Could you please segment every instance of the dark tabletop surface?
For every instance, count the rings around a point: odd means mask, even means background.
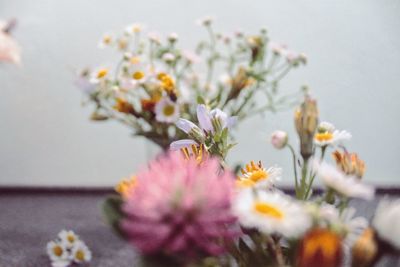
[[[55,239],[61,229],[70,229],[76,232],[92,251],[93,257],[90,264],[80,266],[111,267],[132,267],[138,265],[137,256],[130,245],[119,239],[104,222],[101,214],[100,205],[105,196],[105,193],[50,193],[16,193],[0,193],[0,267],[45,267],[50,265],[46,252],[46,245],[48,241]],[[377,204],[376,200],[371,202],[353,201],[351,205],[356,206],[360,214],[370,219]],[[400,265],[400,260],[395,258],[388,258],[381,262],[380,266],[396,267]]]

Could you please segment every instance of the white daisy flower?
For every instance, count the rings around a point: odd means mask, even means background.
[[[167,97],[165,97],[159,101],[155,106],[156,120],[160,122],[171,123],[172,123],[176,122],[179,118],[180,114],[179,109],[179,105],[176,103],[172,101]]]
[[[113,42],[113,37],[109,34],[104,34],[98,45],[99,48],[102,49],[110,46]]]
[[[189,63],[194,64],[198,63],[202,61],[201,57],[197,54],[196,53],[189,50],[184,50],[182,53],[182,55]]]
[[[207,26],[211,25],[214,20],[214,17],[210,16],[206,16],[202,18],[201,18],[197,20],[196,19],[196,24],[200,26]]]
[[[142,32],[144,28],[144,25],[143,25],[139,23],[134,23],[130,25],[128,25],[125,29],[125,33],[128,35],[136,34]]]
[[[331,165],[324,162],[320,163],[318,161],[314,161],[313,167],[318,175],[322,180],[326,186],[332,189],[338,193],[347,197],[360,198],[364,199],[369,200],[373,199],[375,191],[373,187],[362,183],[360,180],[353,176],[347,176],[336,168]]]
[[[61,242],[51,241],[47,243],[47,253],[49,257],[52,262],[59,262],[68,261],[69,257],[69,254],[68,249],[65,243]]]
[[[88,262],[91,260],[92,256],[92,254],[88,247],[82,241],[78,241],[74,246],[71,251],[71,257],[73,261],[77,263]]]
[[[155,32],[149,32],[147,35],[148,39],[153,42],[157,44],[161,44],[161,38],[159,33]]]
[[[322,146],[335,145],[342,143],[343,141],[351,139],[352,135],[348,132],[344,130],[339,130],[335,129],[334,125],[328,122],[321,122],[317,128],[317,132],[314,137],[314,143],[319,146],[324,147]]]
[[[175,61],[176,58],[174,54],[170,53],[165,53],[164,55],[163,53],[162,59],[167,63],[173,63],[171,62]]]
[[[376,210],[375,215],[373,219],[372,224],[378,235],[382,239],[389,243],[393,246],[398,250],[400,250],[400,198],[392,201],[385,199],[381,200]]]
[[[271,188],[275,183],[281,179],[282,175],[282,169],[278,167],[274,166],[267,169],[263,167],[261,161],[256,164],[253,160],[242,169],[241,170],[242,176],[239,177],[237,181],[237,185],[242,188],[250,187],[263,188]]]
[[[140,62],[140,58],[139,60],[138,57],[133,57],[135,58],[132,58],[130,62],[131,62],[130,71],[131,69],[131,78],[135,81],[133,82],[139,84],[143,84],[147,81],[147,77],[148,78],[146,74],[144,65]],[[138,60],[138,61],[135,61],[135,59]]]
[[[346,237],[344,243],[348,248],[351,248],[368,226],[368,222],[366,218],[360,216],[358,217],[354,217],[356,210],[354,207],[348,207],[340,214],[339,218],[343,225],[344,231],[346,235]]]
[[[287,196],[282,193],[276,191],[272,192],[262,191],[255,191],[248,189],[240,192],[236,197],[233,207],[233,211],[242,226],[249,228],[256,228],[261,232],[268,234],[278,233],[288,238],[296,238],[303,234],[311,225],[311,219],[305,210],[303,206],[292,200]]]
[[[52,261],[51,264],[52,267],[66,267],[70,266],[71,262],[70,260],[59,260],[55,261]]]
[[[79,241],[79,236],[74,233],[73,231],[69,230],[70,231],[64,230],[62,230],[58,235],[58,236],[63,244],[65,244],[66,247],[69,248],[73,247],[75,243]]]

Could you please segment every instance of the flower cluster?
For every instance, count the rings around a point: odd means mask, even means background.
[[[193,50],[181,49],[178,34],[172,33],[163,38],[157,33],[145,30],[145,26],[137,23],[128,26],[121,35],[105,34],[99,44],[99,48],[113,48],[120,52],[120,59],[115,66],[102,66],[92,70],[86,69],[82,71],[76,81],[76,85],[84,91],[89,101],[94,104],[95,110],[91,116],[91,120],[101,120],[114,119],[132,128],[135,135],[146,137],[166,150],[172,141],[183,138],[184,134],[177,129],[177,121],[181,117],[191,121],[196,121],[196,104],[203,104],[215,111],[230,110],[230,114],[241,119],[268,111],[279,111],[296,103],[300,93],[294,92],[283,95],[278,89],[280,82],[291,70],[306,63],[306,56],[290,51],[286,46],[269,41],[266,30],[262,29],[257,35],[247,35],[239,31],[230,35],[215,32],[212,18],[206,18],[197,23],[207,31],[208,39],[200,41]],[[265,97],[264,101],[255,101],[260,97]]]
[[[20,48],[16,41],[15,41],[11,35],[12,30],[14,29],[16,24],[16,20],[14,19],[7,22],[0,21],[0,62],[6,62],[15,64],[19,64],[21,60],[20,57]]]
[[[74,263],[78,264],[90,261],[92,256],[91,252],[87,246],[73,231],[69,230],[62,230],[58,235],[57,239],[49,242],[47,245],[47,253],[51,261],[51,265],[54,267],[65,267],[69,266]]]

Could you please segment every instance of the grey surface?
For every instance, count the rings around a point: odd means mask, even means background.
[[[45,251],[46,243],[55,238],[60,229],[73,229],[85,241],[92,251],[93,258],[90,264],[85,266],[104,267],[130,267],[137,266],[137,255],[129,245],[114,235],[102,219],[99,206],[105,195],[99,194],[53,194],[14,194],[0,195],[0,267],[42,267],[51,266]],[[365,202],[358,201],[351,203],[358,208],[359,213],[370,219],[376,206],[376,202]],[[379,266],[395,267],[400,265],[400,261],[395,259],[388,259]]]

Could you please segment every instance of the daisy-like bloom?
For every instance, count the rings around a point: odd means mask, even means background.
[[[294,238],[298,237],[306,231],[311,225],[311,218],[305,210],[303,206],[282,193],[276,191],[270,192],[259,190],[254,192],[252,189],[241,190],[236,197],[233,210],[239,221],[242,226],[248,228],[256,228],[261,232],[267,234],[272,234],[277,233],[288,238]]]
[[[353,175],[361,179],[363,176],[365,172],[365,165],[364,161],[361,160],[356,153],[349,153],[345,150],[342,154],[340,151],[337,150],[332,153],[332,155],[338,167],[341,171],[348,175]]]
[[[351,254],[352,266],[364,267],[371,266],[370,264],[376,256],[378,251],[378,245],[375,239],[375,234],[373,228],[366,228],[360,236],[355,242],[351,250]]]
[[[144,27],[145,26],[139,23],[134,23],[130,25],[128,25],[125,29],[125,33],[128,35],[137,34],[143,31]]]
[[[170,53],[165,53],[164,55],[163,53],[162,59],[167,63],[173,63],[171,62],[175,61],[176,58],[174,54]]]
[[[318,126],[317,131],[314,137],[314,143],[317,145],[322,147],[330,145],[334,145],[339,144],[346,140],[348,140],[352,137],[350,133],[344,130],[340,131],[336,129],[335,128],[333,124],[326,122],[321,122]]]
[[[299,267],[337,267],[341,266],[343,256],[342,245],[342,241],[340,236],[336,233],[330,230],[321,228],[316,228],[309,231],[303,238],[297,251],[296,266]]]
[[[373,228],[375,229],[377,234],[380,239],[390,244],[394,248],[398,251],[400,251],[400,199],[392,200],[385,199],[381,200],[376,210],[372,223]]]
[[[159,101],[155,106],[156,121],[167,123],[172,123],[178,120],[180,113],[179,109],[179,105],[175,102],[171,101],[169,97],[165,97]]]
[[[191,158],[195,159],[198,164],[200,164],[203,162],[207,161],[207,160],[209,157],[208,151],[207,150],[204,145],[205,144],[201,144],[198,146],[197,144],[193,144],[191,145],[182,147],[181,150],[184,156],[187,160],[190,160]]]
[[[285,50],[286,52],[287,47],[286,45],[274,42],[269,42],[269,48],[273,53],[277,55],[284,54]]]
[[[83,69],[78,75],[74,83],[77,87],[85,93],[89,95],[93,93],[96,89],[98,83],[97,79],[91,79],[90,76],[91,75],[89,70],[87,69]]]
[[[178,34],[175,32],[173,32],[169,34],[167,38],[169,42],[173,43],[177,41],[178,39]]]
[[[88,262],[91,260],[92,256],[92,254],[88,247],[87,248],[86,244],[81,241],[78,241],[74,246],[71,251],[71,258],[74,262],[79,263]]]
[[[343,173],[337,169],[333,166],[324,162],[320,163],[318,161],[314,161],[313,167],[317,174],[322,180],[324,184],[328,187],[332,189],[337,193],[344,196],[348,197],[357,198],[361,198],[367,200],[373,199],[375,192],[374,187],[361,183],[359,179],[353,176],[348,176]]]
[[[275,184],[275,182],[281,179],[282,172],[282,168],[272,167],[268,168],[270,169],[265,169],[260,160],[256,165],[254,161],[251,162],[241,169],[242,176],[238,176],[237,185],[242,188],[251,187],[269,188]]]
[[[161,44],[161,38],[159,33],[155,32],[149,32],[147,35],[148,39],[152,42],[159,45]]]
[[[69,254],[68,249],[65,243],[56,241],[49,241],[51,242],[47,243],[47,253],[49,257],[52,262],[59,262],[60,264],[64,262],[68,263],[69,265]]]
[[[368,222],[366,218],[362,217],[357,217],[353,216],[356,214],[356,209],[352,207],[348,207],[339,215],[339,219],[341,222],[342,226],[345,236],[344,244],[348,247],[351,248],[368,226]]]
[[[138,184],[133,195],[132,193],[125,202],[123,209],[127,217],[122,221],[121,225],[131,243],[144,254],[158,254],[179,255],[189,259],[201,255],[218,255],[226,251],[224,244],[232,242],[237,233],[234,229],[236,219],[231,213],[231,202],[234,190],[233,174],[228,171],[221,173],[218,159],[211,158],[199,165],[195,159],[191,158],[187,160],[179,153],[171,152],[150,163],[148,170],[143,170],[137,174]]]
[[[288,135],[286,132],[277,130],[278,131],[274,131],[271,136],[271,144],[277,149],[282,149],[287,145],[288,139]]]
[[[195,64],[201,62],[202,59],[201,58],[199,55],[189,50],[184,50],[182,53],[182,55],[186,60],[188,62],[191,64]]]
[[[13,28],[16,23],[15,20],[11,20],[13,21],[5,22],[1,22],[0,20],[0,62],[6,62],[16,64],[20,64],[21,58],[20,54],[21,54],[19,45],[18,44],[10,34],[11,29]]]
[[[157,78],[160,82],[161,88],[165,91],[170,95],[175,95],[176,97],[175,87],[175,83],[172,77],[169,75],[163,72],[161,72],[157,74]]]
[[[79,240],[79,236],[74,233],[73,231],[69,230],[62,230],[58,235],[58,236],[63,244],[64,243],[67,248],[70,248],[74,246],[76,242],[80,241]]]
[[[133,175],[128,179],[124,179],[122,180],[116,185],[115,190],[117,192],[124,198],[127,198],[132,191],[137,185],[137,179],[135,175]]]
[[[104,34],[98,45],[98,47],[102,49],[109,46],[113,43],[113,37],[109,34]]]

